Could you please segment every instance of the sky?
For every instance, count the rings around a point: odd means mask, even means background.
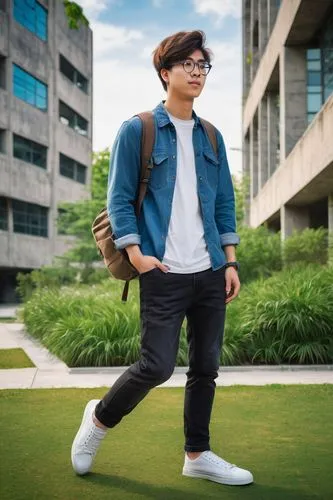
[[[241,0],[75,0],[81,5],[93,31],[93,150],[97,151],[112,147],[116,134],[123,121],[140,112],[153,109],[166,96],[152,63],[152,52],[165,37],[178,31],[200,29],[206,33],[207,47],[213,51],[212,68],[201,96],[194,101],[194,109],[197,114],[210,121],[220,130],[224,138],[231,172],[236,175],[241,172],[242,155],[240,151],[234,151],[230,148],[241,148],[242,59],[241,50]]]

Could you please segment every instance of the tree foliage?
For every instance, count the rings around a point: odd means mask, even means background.
[[[65,234],[76,237],[73,247],[65,255],[70,261],[83,263],[88,265],[100,258],[92,234],[91,227],[93,222],[99,211],[106,205],[107,184],[110,153],[106,148],[105,150],[94,154],[93,159],[90,199],[78,201],[73,203],[63,203],[59,206],[60,212],[58,219],[58,227],[59,231]]]
[[[80,25],[89,26],[89,22],[85,15],[84,15],[82,7],[81,7],[75,2],[67,0],[64,0],[63,3],[65,8],[65,12],[68,19],[68,24],[70,29],[79,29]]]

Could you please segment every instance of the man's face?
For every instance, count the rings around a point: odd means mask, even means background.
[[[185,64],[176,64],[169,70],[163,69],[161,72],[162,77],[167,83],[167,91],[168,95],[176,95],[184,99],[192,100],[200,95],[205,84],[206,76],[201,73],[199,65],[205,63],[205,59],[201,50],[196,50],[186,58]],[[200,63],[194,65],[192,63]]]

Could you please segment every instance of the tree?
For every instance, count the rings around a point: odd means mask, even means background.
[[[73,262],[83,263],[87,267],[91,266],[93,262],[99,260],[99,255],[92,233],[91,228],[93,221],[99,212],[106,204],[107,183],[110,155],[110,153],[106,148],[104,151],[94,153],[93,158],[91,189],[91,199],[79,201],[74,203],[63,203],[59,205],[60,213],[58,219],[58,227],[61,232],[76,238],[73,247],[63,256]]]
[[[240,227],[244,225],[245,217],[245,208],[247,192],[248,192],[249,180],[244,174],[240,179],[233,176],[233,181],[235,196],[236,213],[236,217],[237,227]]]
[[[64,0],[63,3],[65,8],[65,12],[67,16],[68,20],[68,24],[70,29],[79,29],[79,28],[81,24],[87,26],[89,26],[89,22],[85,15],[84,15],[82,7],[81,7],[75,2],[67,0]]]

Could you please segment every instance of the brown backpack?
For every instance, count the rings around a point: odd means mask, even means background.
[[[135,267],[130,262],[127,253],[125,249],[117,250],[114,243],[114,235],[108,215],[106,206],[104,207],[97,216],[92,225],[92,232],[98,249],[104,260],[105,265],[114,278],[126,281],[122,296],[122,301],[126,302],[128,294],[129,284],[130,280],[136,278],[139,274]],[[137,217],[139,217],[143,200],[146,194],[148,184],[152,168],[153,168],[152,154],[155,137],[154,116],[152,112],[144,112],[137,115],[142,121],[141,150],[141,168],[139,192],[136,202],[135,212]],[[200,118],[201,121],[205,128],[210,141],[215,152],[217,155],[217,140],[214,126],[207,121]]]

